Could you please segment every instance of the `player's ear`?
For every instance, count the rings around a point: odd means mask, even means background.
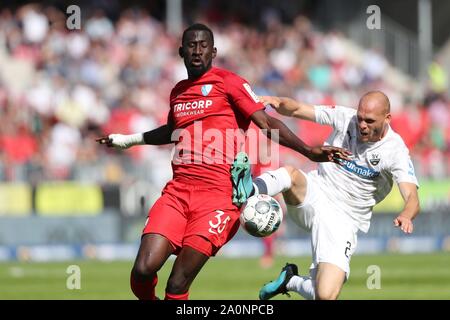
[[[183,47],[179,47],[179,48],[178,52],[180,57],[183,58],[184,58],[184,56]]]
[[[212,58],[214,59],[216,57],[217,53],[217,48],[215,47],[213,47],[212,54]]]
[[[391,121],[391,115],[389,112],[386,116],[385,121],[388,125]]]

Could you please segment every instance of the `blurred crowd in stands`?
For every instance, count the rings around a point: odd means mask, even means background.
[[[73,180],[107,183],[118,183],[127,179],[143,178],[159,186],[171,177],[171,147],[140,146],[121,152],[96,145],[95,138],[111,133],[131,133],[148,131],[166,122],[170,89],[180,80],[186,78],[186,72],[178,51],[181,35],[169,35],[164,24],[143,9],[125,9],[114,22],[100,10],[83,13],[82,30],[69,30],[66,26],[67,14],[55,8],[36,5],[25,5],[16,10],[2,9],[0,15],[0,181],[25,181],[36,183],[45,180]],[[262,28],[255,28],[232,21],[219,23],[210,15],[201,20],[213,28],[218,55],[215,65],[230,69],[248,80],[257,94],[290,96],[309,103],[357,106],[360,95],[368,90],[381,89],[390,97],[392,108],[392,126],[404,139],[409,148],[419,176],[438,179],[450,176],[450,104],[448,98],[448,76],[437,63],[430,66],[428,90],[422,95],[417,95],[413,86],[403,85],[397,87],[389,72],[392,68],[382,55],[371,49],[355,50],[349,39],[339,32],[322,32],[305,17],[301,15],[288,25],[281,23],[274,11],[268,11],[261,19]],[[308,143],[321,144],[330,129],[284,117],[285,122]],[[280,160],[307,169],[311,164],[304,157],[283,150]]]

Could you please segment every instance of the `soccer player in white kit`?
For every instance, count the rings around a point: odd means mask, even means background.
[[[390,191],[394,180],[398,185],[405,204],[403,209],[392,223],[408,234],[413,232],[413,220],[419,212],[418,184],[408,150],[402,139],[390,126],[390,103],[388,97],[380,91],[367,92],[360,100],[358,109],[336,106],[315,106],[280,97],[261,97],[263,103],[272,105],[280,114],[332,126],[334,130],[328,138],[326,144],[344,148],[351,152],[350,161],[340,160],[340,164],[329,162],[319,164],[318,169],[307,173],[289,166],[265,173],[253,180],[254,192],[272,195],[282,192],[291,217],[298,225],[311,232],[312,262],[309,276],[299,276],[297,266],[293,264],[286,265],[277,279],[265,285],[260,291],[259,297],[265,301],[280,293],[295,291],[307,299],[336,299],[350,272],[349,263],[357,244],[357,230],[366,233],[369,229],[373,206],[383,200]]]

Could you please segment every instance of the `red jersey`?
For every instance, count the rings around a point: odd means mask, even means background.
[[[250,117],[254,112],[264,109],[264,105],[260,102],[245,80],[232,72],[222,69],[213,67],[199,78],[192,80],[187,79],[179,82],[173,89],[170,96],[170,109],[168,121],[174,124],[174,132],[178,137],[175,143],[175,153],[172,163],[174,179],[217,186],[231,187],[230,167],[235,156],[240,150],[243,139],[243,134],[248,128],[251,121]],[[243,132],[239,132],[240,128]]]

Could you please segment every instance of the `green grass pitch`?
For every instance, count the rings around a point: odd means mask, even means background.
[[[97,261],[74,261],[54,263],[36,263],[16,262],[0,263],[0,299],[135,299],[129,288],[129,272],[132,265],[132,261],[101,262]],[[400,255],[395,254],[373,255],[356,255],[352,258],[350,278],[341,292],[340,299],[450,299],[450,253],[436,253],[434,254]],[[249,300],[256,299],[261,285],[277,276],[285,262],[292,262],[298,265],[302,274],[309,268],[310,257],[277,257],[274,266],[269,269],[260,269],[257,259],[228,259],[220,257],[210,259],[190,289],[190,299],[227,300]],[[68,290],[66,284],[69,274],[65,273],[69,265],[79,265],[81,272],[81,289]],[[372,273],[367,273],[367,268],[372,265],[379,266],[381,273],[380,289],[367,289],[367,282]],[[165,285],[173,260],[169,261],[159,273],[158,296],[163,298]],[[297,293],[292,293],[290,299],[303,299]],[[277,296],[276,299],[289,299],[287,296]]]

